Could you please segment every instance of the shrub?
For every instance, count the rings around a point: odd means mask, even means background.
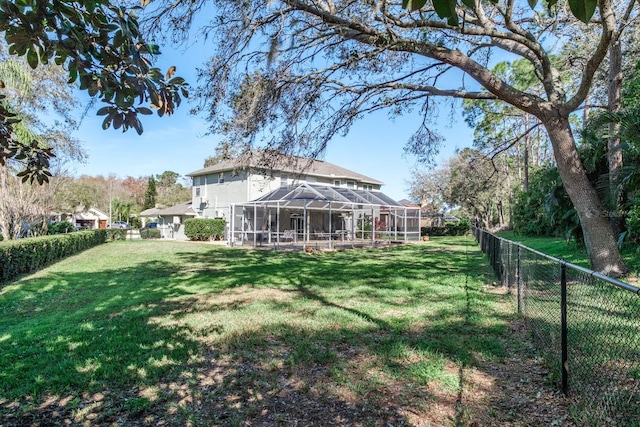
[[[448,222],[442,227],[421,227],[421,236],[461,236],[466,234],[470,229],[470,223],[466,218],[456,223],[452,222]]]
[[[226,224],[226,221],[222,219],[207,219],[194,218],[190,219],[187,219],[184,224],[186,237],[195,241],[203,241],[223,238]]]
[[[126,229],[111,228],[106,230],[106,237],[107,241],[126,240],[128,230]]]
[[[141,229],[140,230],[140,237],[143,239],[158,239],[161,237],[161,233],[159,229],[155,228],[143,228]]]
[[[58,260],[105,242],[106,238],[106,230],[93,230],[74,233],[21,239],[4,242],[0,246],[0,283],[4,283],[17,277],[21,274],[29,273],[40,269]]]
[[[49,235],[56,234],[62,234],[71,232],[75,231],[75,229],[73,225],[68,221],[61,221],[54,224],[49,225],[47,229]]]
[[[529,189],[528,193],[523,191],[516,195],[512,219],[514,232],[521,235],[546,237],[553,236],[562,236],[568,241],[573,239],[578,243],[583,243],[583,238],[580,223],[577,213],[563,186],[556,167],[543,167],[531,170]]]

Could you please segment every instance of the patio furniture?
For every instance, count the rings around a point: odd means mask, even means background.
[[[295,230],[285,230],[282,235],[282,240],[284,241],[288,240],[292,242],[297,241],[297,232],[296,234]]]

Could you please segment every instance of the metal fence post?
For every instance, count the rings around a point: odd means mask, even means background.
[[[561,354],[562,366],[562,391],[565,396],[568,395],[568,348],[567,337],[568,333],[567,322],[567,291],[566,268],[566,264],[562,263],[561,266],[561,348],[562,356]]]

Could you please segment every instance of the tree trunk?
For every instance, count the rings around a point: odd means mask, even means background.
[[[609,180],[611,201],[610,206],[609,217],[614,236],[620,235],[623,231],[623,225],[619,214],[622,209],[622,192],[616,190],[619,182],[620,172],[623,166],[623,156],[620,136],[620,123],[610,123],[609,128],[608,151]],[[621,108],[622,74],[622,56],[621,45],[619,39],[615,39],[611,44],[609,54],[610,59],[609,72],[608,105],[608,111],[615,114],[619,112]]]
[[[570,127],[568,118],[562,116],[556,111],[549,111],[541,120],[546,128],[552,143],[560,177],[579,217],[592,270],[616,277],[626,274],[630,271],[622,259],[616,240],[613,235],[608,218],[603,209],[593,186],[589,181],[579,156]]]
[[[8,198],[7,189],[8,169],[6,165],[0,165],[0,227],[2,236],[5,241],[9,240],[11,236],[9,228],[9,222],[6,214],[7,208],[6,204],[9,203]]]
[[[529,148],[530,144],[529,125],[530,127],[529,119],[530,117],[528,113],[525,113],[525,131],[527,132],[524,138],[524,157],[523,161],[524,171],[524,182],[523,180],[524,191],[527,192],[529,191]]]

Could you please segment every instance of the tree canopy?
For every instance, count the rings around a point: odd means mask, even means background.
[[[10,54],[25,57],[31,69],[50,62],[63,66],[68,70],[69,83],[78,82],[80,88],[106,105],[99,109],[97,113],[105,117],[102,125],[104,129],[111,127],[125,131],[133,127],[139,134],[144,130],[139,116],[152,114],[150,107],[159,115],[172,114],[183,98],[188,96],[188,86],[183,78],[175,76],[175,67],[171,67],[165,74],[152,66],[152,58],[160,53],[158,45],[147,43],[141,34],[137,14],[141,7],[127,9],[107,0],[80,1],[72,2],[27,0],[13,1],[2,0],[0,4],[0,29],[4,34]],[[50,147],[43,147],[34,140],[25,142],[15,138],[15,127],[19,118],[6,102],[4,95],[0,91],[0,164],[4,164],[8,158],[17,158],[25,161],[25,169],[20,173],[24,180],[48,181],[49,160],[54,154]]]
[[[412,111],[422,113],[415,132],[404,148],[422,159],[432,158],[443,142],[432,129],[437,98],[501,101],[536,118],[549,136],[562,181],[580,217],[593,269],[617,275],[627,271],[596,193],[579,158],[569,117],[583,107],[612,42],[619,40],[626,26],[637,17],[635,1],[591,0],[559,2],[553,1],[538,5],[534,1],[423,0],[400,3],[383,0],[368,2],[349,0],[284,0],[275,2],[220,0],[213,3],[212,18],[200,29],[212,42],[212,56],[203,72],[201,91],[213,130],[227,135],[229,143],[240,144],[243,151],[258,146],[312,157],[323,151],[331,137],[346,133],[355,120],[370,112],[386,109],[392,116]],[[209,1],[173,2],[158,0],[151,2],[151,14],[156,17],[155,24],[169,23],[174,31],[186,30]],[[491,69],[496,57],[526,60],[536,82],[525,87],[503,79]],[[556,62],[557,47],[570,42],[569,34],[581,34],[589,28],[596,34],[581,53]]]

